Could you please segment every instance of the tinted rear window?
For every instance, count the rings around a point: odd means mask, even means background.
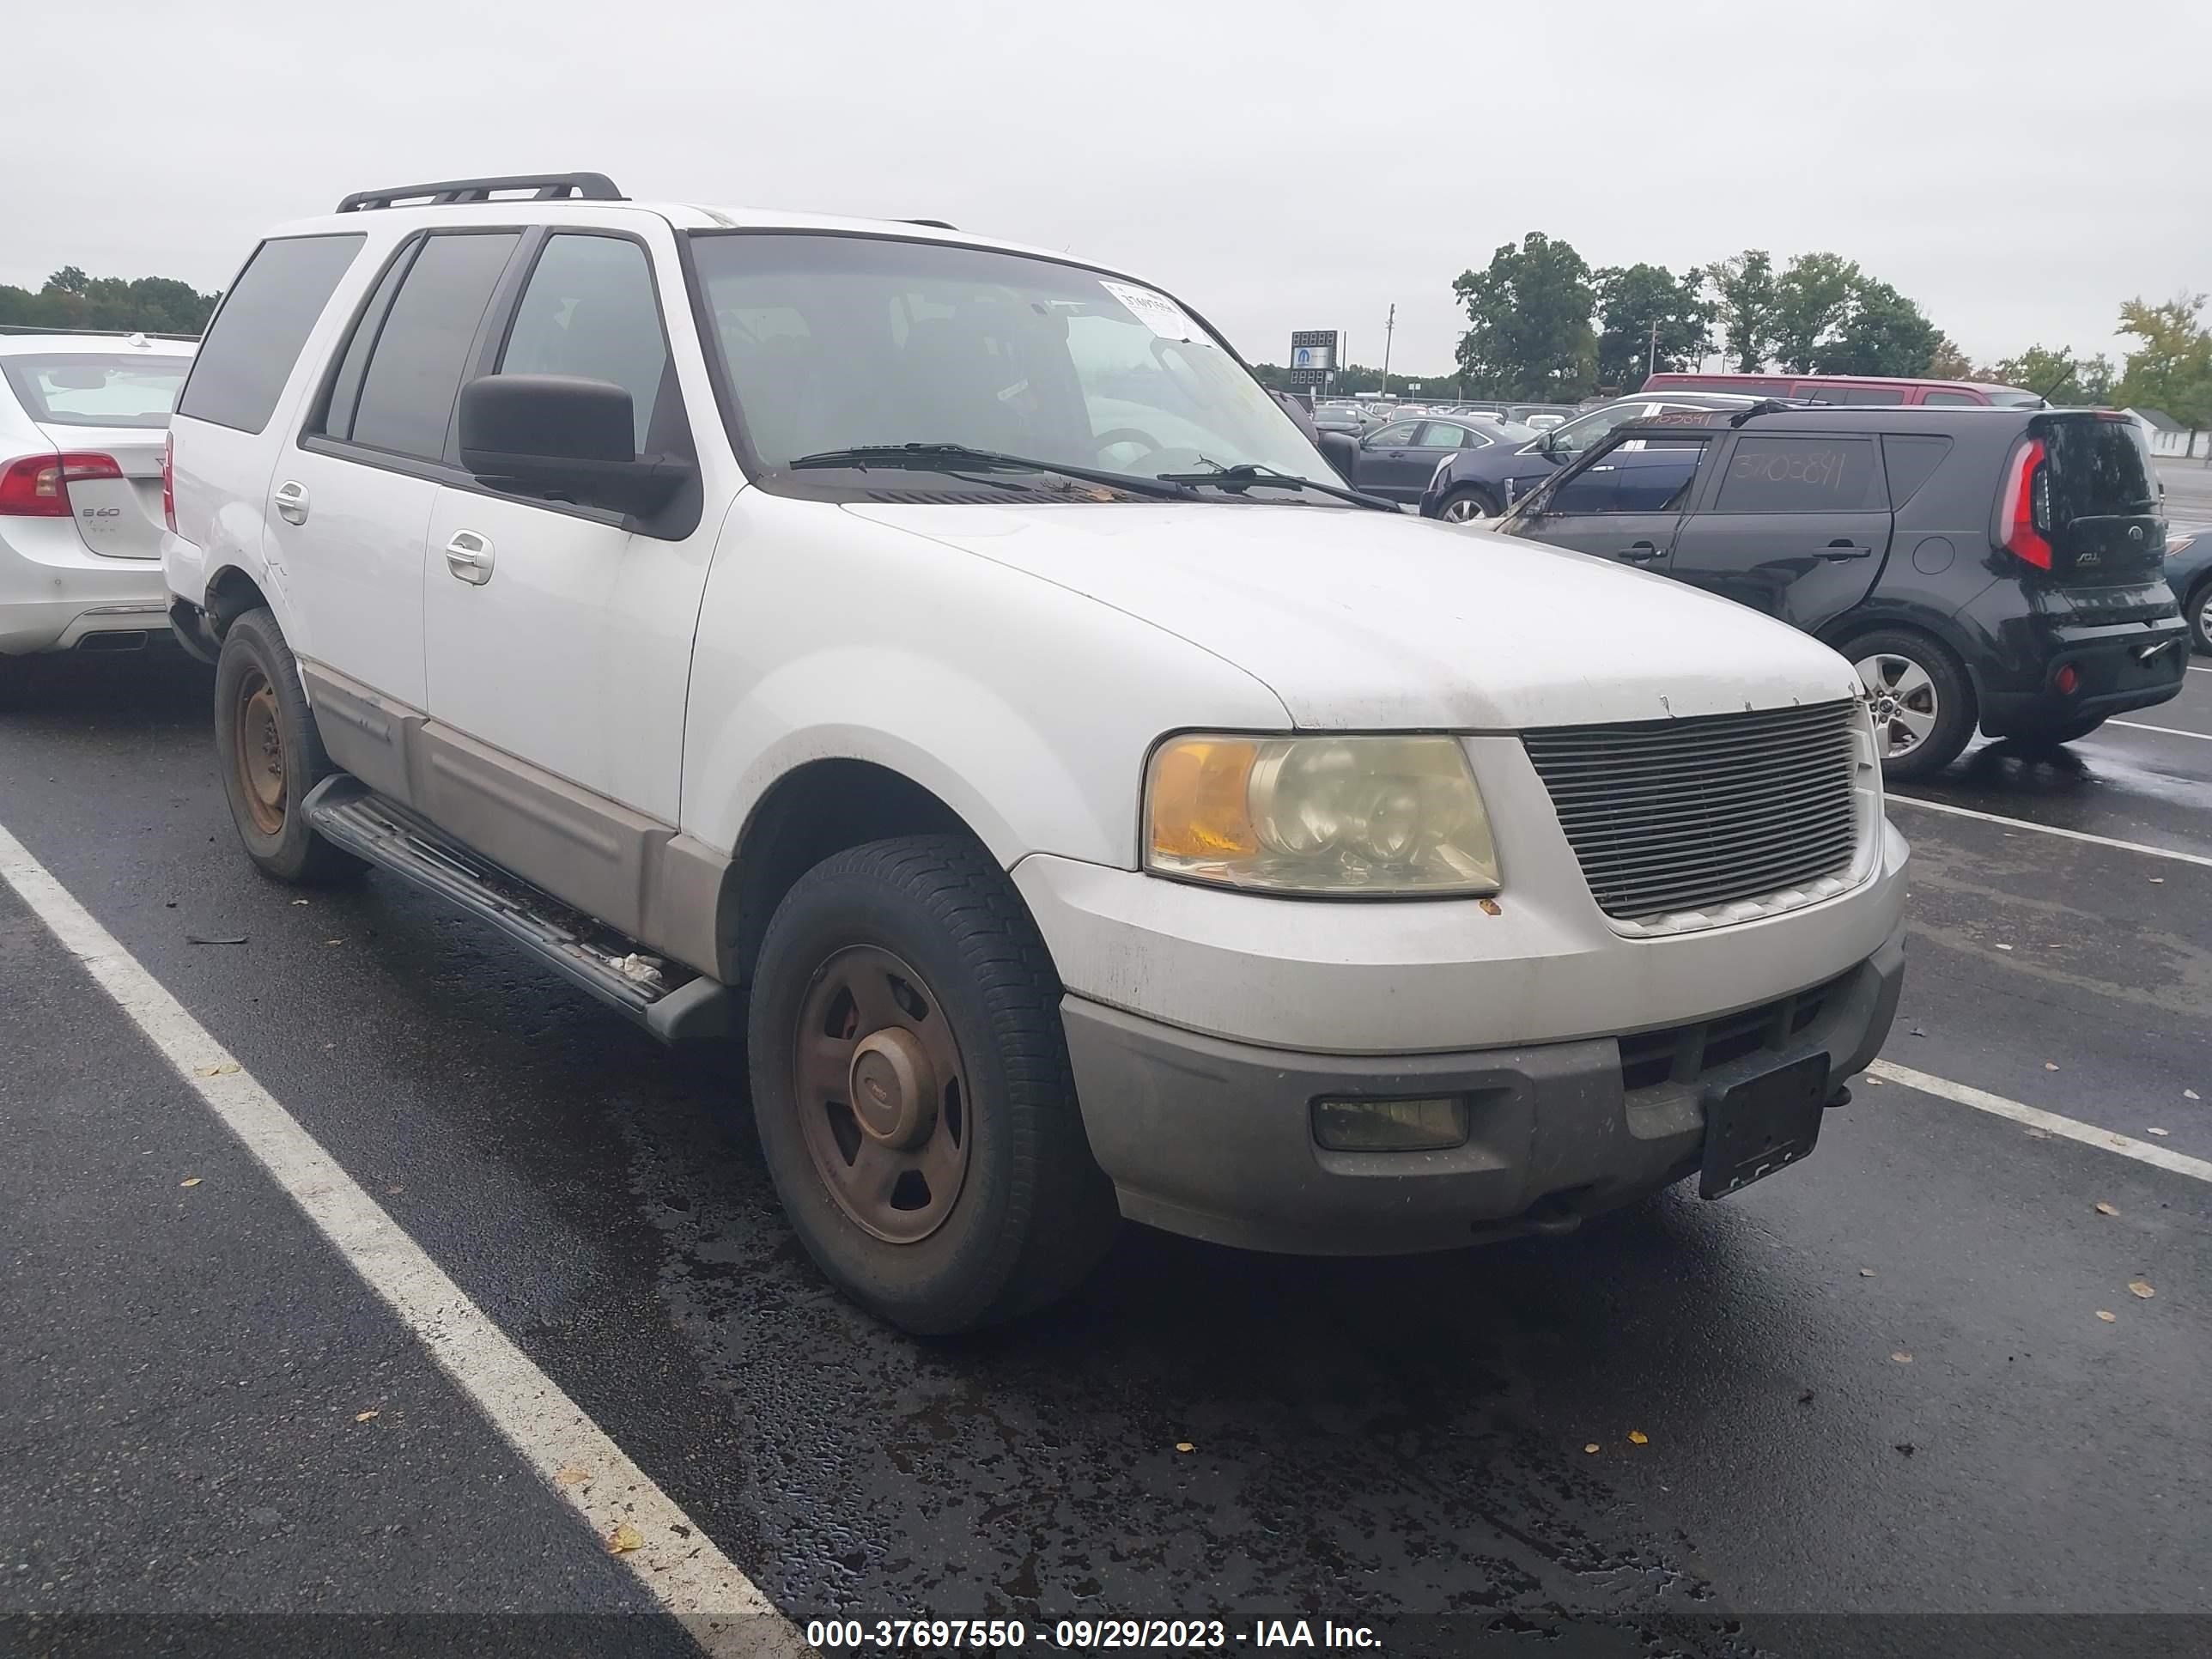
[[[2082,518],[2143,515],[2157,510],[2151,465],[2138,428],[2133,421],[2091,417],[2052,420],[2044,422],[2043,436],[2050,462],[2051,522],[2062,526]]]
[[[40,424],[86,427],[159,428],[167,424],[179,390],[191,364],[188,356],[69,353],[0,357],[0,371],[30,417]]]
[[[265,428],[308,333],[366,238],[356,234],[274,240],[262,244],[221,306],[197,357],[178,409],[182,415],[257,434]]]
[[[1743,437],[1729,458],[1714,510],[1724,513],[1796,513],[1850,511],[1868,506],[1875,477],[1875,443],[1871,438],[1810,436]]]

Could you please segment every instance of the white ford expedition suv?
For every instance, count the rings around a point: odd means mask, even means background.
[[[588,173],[372,191],[268,236],[228,290],[173,420],[167,572],[179,636],[217,663],[215,724],[222,781],[248,854],[276,879],[324,881],[374,866],[442,893],[660,1036],[742,1035],[760,1144],[796,1231],[828,1276],[889,1320],[938,1333],[1006,1318],[1065,1291],[1097,1260],[1120,1216],[1235,1245],[1303,1253],[1391,1253],[1556,1231],[1692,1174],[1716,1197],[1802,1157],[1887,1035],[1900,983],[1903,866],[1853,670],[1825,646],[1736,605],[1595,559],[1419,520],[1346,490],[1222,337],[1171,295],[1129,275],[943,228],[634,203]]]

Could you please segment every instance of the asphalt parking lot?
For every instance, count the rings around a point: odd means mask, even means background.
[[[2212,663],[2199,658],[2179,698],[2055,753],[1985,743],[1892,810],[1916,850],[1905,1000],[1884,1063],[1804,1165],[1712,1206],[1682,1190],[1587,1235],[1408,1261],[1308,1262],[1239,1255],[1133,1229],[1075,1302],[986,1340],[934,1345],[891,1334],[824,1289],[778,1216],[727,1054],[663,1051],[491,937],[381,876],[302,901],[257,877],[238,851],[212,768],[205,675],[182,663],[96,661],[50,678],[0,724],[0,828],[262,1087],[484,1316],[785,1619],[1227,1617],[1233,1639],[1261,1617],[1388,1626],[1390,1651],[1449,1651],[1571,1627],[1603,1653],[2200,1651],[2212,1630],[2212,1418],[2204,1410],[2212,1209]],[[540,1466],[477,1411],[416,1324],[377,1297],[36,912],[15,883],[0,902],[0,1650],[690,1651],[635,1561],[613,1555]],[[2212,471],[2171,470],[2170,511],[2212,518]]]

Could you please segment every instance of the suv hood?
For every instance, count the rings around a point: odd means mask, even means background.
[[[1680,584],[1593,557],[1420,519],[1348,509],[1203,502],[1109,505],[1014,503],[976,505],[850,504],[845,510],[1052,581],[1151,623],[1246,670],[1274,690],[1300,728],[1504,730],[1738,712],[1858,696],[1856,676],[1835,652],[1782,623]]]

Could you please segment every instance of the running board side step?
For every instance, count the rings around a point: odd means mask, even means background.
[[[334,844],[483,920],[527,950],[554,971],[666,1042],[738,1036],[743,1027],[736,998],[727,987],[702,974],[669,984],[670,964],[626,972],[621,964],[638,954],[631,942],[463,846],[347,774],[327,777],[307,795],[302,807],[314,828]]]

